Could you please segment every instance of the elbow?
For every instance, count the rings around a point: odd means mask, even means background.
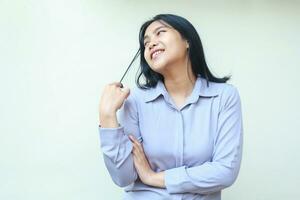
[[[232,186],[236,179],[236,178],[229,177],[223,182],[222,186],[223,184],[223,189],[228,187]]]
[[[133,183],[135,181],[129,180],[119,179],[117,180],[113,179],[113,181],[117,186],[121,187],[125,187]]]
[[[113,180],[116,185],[120,187],[125,187],[131,184],[131,182],[120,180]]]
[[[127,175],[126,177],[123,173],[125,172],[117,174],[110,174],[112,175],[112,179],[115,184],[120,187],[125,187],[130,185],[134,183],[136,179],[137,176],[136,173],[132,173],[132,175],[127,174]]]
[[[222,189],[232,186],[236,180],[238,175],[238,171],[232,170],[228,170],[221,179],[221,182],[220,180],[222,187]]]
[[[137,174],[133,166],[133,161],[131,161],[131,159],[124,160],[123,162],[119,162],[117,163],[113,162],[110,158],[106,157],[104,157],[104,161],[112,180],[117,186],[121,187],[125,187],[131,184],[136,180],[137,176]]]

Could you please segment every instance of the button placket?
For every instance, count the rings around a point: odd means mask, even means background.
[[[179,111],[180,117],[180,128],[179,135],[178,139],[179,139],[178,145],[179,153],[179,165],[182,166],[183,166],[183,162],[184,148],[184,121],[182,111]]]
[[[176,113],[178,120],[179,123],[177,125],[178,129],[177,129],[175,137],[176,145],[175,155],[176,159],[176,166],[178,167],[183,166],[183,162],[184,144],[184,122],[182,112],[176,109]]]

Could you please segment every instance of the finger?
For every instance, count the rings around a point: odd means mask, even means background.
[[[138,152],[142,151],[141,150],[140,146],[136,143],[133,142],[132,144],[133,146],[133,150]]]
[[[142,156],[141,155],[138,151],[134,150],[136,151],[132,151],[133,158],[137,161],[142,159]]]
[[[128,136],[131,140],[131,141],[135,142],[140,143],[133,134],[129,134]]]
[[[125,99],[126,98],[128,97],[130,93],[130,89],[128,87],[125,87],[121,88],[121,91]]]
[[[137,145],[133,142],[132,141],[133,150],[136,151],[138,149]]]
[[[134,147],[138,152],[143,153],[143,148],[141,144],[136,140],[133,140],[132,143]]]
[[[137,140],[134,141],[134,142],[137,146],[139,149],[143,149],[142,144]]]
[[[129,134],[128,136],[131,141],[134,142],[136,141],[136,139],[134,135],[133,134]]]
[[[132,143],[133,146],[132,151],[133,153],[138,154],[139,152],[139,147],[134,143]]]
[[[122,84],[119,82],[111,82],[113,83],[110,83],[107,85],[114,86],[112,85],[120,87]]]
[[[134,155],[138,157],[142,157],[144,153],[142,149],[136,144],[133,143],[133,147],[132,152]]]
[[[130,134],[128,136],[131,141],[133,142],[135,139],[134,135]]]
[[[135,158],[137,155],[136,151],[132,150],[134,151],[131,152]]]
[[[144,153],[142,145],[133,135],[128,135],[128,136],[132,143],[134,148],[138,150],[139,152],[140,153]]]

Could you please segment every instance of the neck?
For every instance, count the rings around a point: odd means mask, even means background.
[[[176,96],[186,97],[190,95],[194,87],[197,78],[192,72],[190,63],[189,65],[188,63],[187,67],[180,67],[172,66],[172,71],[169,73],[164,74],[164,84],[169,94]]]

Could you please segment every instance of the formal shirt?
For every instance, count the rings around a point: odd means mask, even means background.
[[[243,132],[242,117],[240,97],[236,87],[230,84],[209,82],[198,76],[191,93],[182,106],[177,107],[165,87],[164,83],[160,80],[154,88],[147,89],[133,88],[122,106],[117,112],[119,127],[115,128],[109,128],[99,127],[101,149],[106,167],[114,183],[125,189],[123,199],[130,200],[182,200],[221,200],[221,190],[233,184],[237,177],[240,168],[242,152]],[[142,143],[146,156],[153,171],[158,172],[165,171],[165,188],[158,188],[143,184],[139,178],[133,162],[132,144],[127,135],[132,134]]]

